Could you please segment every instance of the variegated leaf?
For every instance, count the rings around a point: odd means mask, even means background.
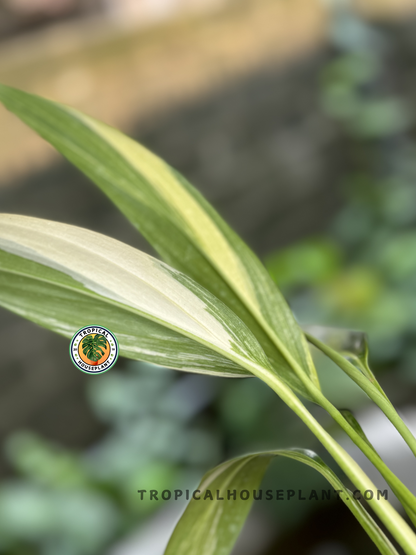
[[[0,218],[0,304],[21,315],[68,337],[84,325],[98,324],[109,327],[118,337],[122,355],[169,367],[225,375],[243,376],[251,374],[244,367],[244,362],[268,368],[268,362],[259,344],[244,324],[218,299],[180,272],[133,248],[103,235],[76,227],[49,221],[21,216],[2,214]]]
[[[260,342],[276,372],[294,389],[310,399],[309,393],[299,377],[303,373],[319,387],[317,375],[304,336],[285,301],[258,258],[228,226],[198,192],[177,172],[152,153],[118,131],[71,108],[4,86],[0,86],[0,101],[49,142],[96,183],[149,241],[167,263],[188,275],[220,299],[244,321]],[[293,363],[297,367],[298,376],[293,371]]]
[[[196,499],[192,499],[178,523],[166,548],[165,555],[229,555],[236,541],[250,510],[254,497],[252,492],[259,488],[262,478],[272,459],[280,456],[298,461],[311,467],[324,476],[361,524],[383,555],[398,555],[396,550],[384,533],[361,504],[343,484],[332,470],[312,451],[301,449],[284,449],[247,455],[230,460],[209,471],[203,478],[197,489]],[[243,490],[250,494],[249,499],[242,499],[240,495]],[[235,498],[227,492],[236,492]]]

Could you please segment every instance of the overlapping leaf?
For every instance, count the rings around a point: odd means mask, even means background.
[[[290,458],[309,466],[324,476],[361,524],[383,555],[398,555],[397,551],[380,528],[356,498],[342,483],[333,471],[312,451],[299,449],[288,449],[252,454],[236,458],[218,466],[204,476],[198,488],[197,499],[192,499],[176,527],[165,551],[165,555],[228,555],[233,547],[250,510],[253,500],[253,491],[258,489],[268,465],[273,458],[280,456]],[[231,493],[236,490],[235,500]],[[244,498],[239,495],[245,490]],[[250,494],[248,500],[246,491]]]
[[[188,275],[220,299],[244,321],[256,336],[277,371],[291,387],[309,398],[307,390],[299,378],[299,372],[303,372],[318,386],[318,381],[305,339],[289,308],[259,260],[237,235],[232,231],[205,200],[183,177],[157,157],[135,142],[114,129],[65,106],[4,86],[0,86],[0,101],[43,137],[94,181],[120,209],[155,248],[166,262]],[[297,365],[298,377],[294,374],[288,359]]]
[[[103,235],[72,226],[28,217],[2,214],[0,218],[0,304],[21,315],[68,337],[82,326],[97,324],[108,327],[117,335],[123,355],[169,367],[225,375],[243,376],[251,374],[243,367],[252,364],[268,368],[268,362],[258,342],[244,324],[220,301],[186,276],[140,251]]]

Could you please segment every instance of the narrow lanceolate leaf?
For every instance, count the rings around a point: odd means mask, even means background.
[[[114,239],[73,226],[28,217],[2,214],[0,218],[0,305],[70,338],[83,325],[107,326],[118,338],[121,352],[124,356],[178,369],[230,376],[250,375],[246,368],[257,365],[268,369],[268,362],[258,342],[244,324],[220,301],[186,276],[151,257]]]
[[[288,449],[252,454],[233,459],[216,467],[204,476],[195,494],[198,499],[192,499],[176,527],[165,551],[165,555],[227,555],[231,552],[250,510],[255,495],[259,496],[258,490],[264,474],[271,460],[280,456],[290,458],[312,467],[324,476],[366,531],[383,555],[398,555],[394,547],[362,505],[342,483],[331,469],[312,451],[299,449]]]
[[[147,239],[169,265],[185,273],[221,300],[246,323],[256,336],[269,358],[275,371],[293,388],[310,398],[302,380],[310,379],[319,386],[315,369],[304,337],[289,308],[259,260],[237,235],[233,232],[198,192],[179,174],[157,157],[135,142],[118,131],[71,108],[4,86],[0,86],[0,101],[49,142],[98,185]],[[295,365],[297,376],[292,370]]]

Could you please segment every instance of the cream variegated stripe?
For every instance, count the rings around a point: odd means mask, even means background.
[[[135,309],[94,293],[66,274],[0,249],[0,305],[59,334],[69,338],[81,327],[99,322],[113,331],[118,338],[121,354],[125,357],[179,370],[228,377],[246,377],[250,372],[228,358],[208,347],[167,327],[145,318]]]
[[[282,347],[286,341],[280,339],[273,326],[273,320],[268,317],[269,305],[278,312],[286,312],[281,317],[292,319],[291,311],[286,311],[284,300],[279,298],[279,294],[264,270],[258,267],[256,259],[248,249],[245,261],[242,252],[237,252],[221,229],[204,208],[185,186],[179,175],[161,159],[121,132],[103,123],[86,116],[75,110],[66,109],[98,134],[120,154],[140,175],[144,176],[163,200],[169,212],[166,216],[171,219],[178,215],[181,220],[179,224],[180,228],[186,231],[188,237],[210,261],[247,306],[255,317],[260,321],[268,334]],[[316,385],[319,385],[313,363],[305,340],[300,332],[294,333],[292,322],[282,331],[293,339],[293,347],[297,353],[295,359],[311,376]],[[150,201],[137,186],[132,192],[130,184],[127,184],[129,194],[137,194],[141,201],[151,206],[155,203]],[[248,265],[251,265],[252,275],[248,272]],[[265,292],[269,294],[267,299],[262,298]],[[276,313],[275,320],[279,317]]]
[[[0,101],[55,147],[99,186],[149,241],[168,264],[186,274],[226,304],[250,329],[260,343],[276,372],[295,390],[312,399],[309,384],[310,378],[319,389],[319,382],[304,336],[285,301],[258,258],[230,228],[200,194],[177,172],[137,143],[114,129],[69,107],[4,86],[0,85]]]
[[[174,171],[161,159],[132,139],[115,129],[73,110],[69,110],[76,117],[83,120],[88,126],[99,134],[121,154],[137,172],[145,176],[165,202],[170,207],[173,214],[179,214],[182,218],[184,227],[203,252],[215,259],[215,263],[222,273],[227,275],[234,288],[242,293],[245,299],[254,310],[258,311],[258,300],[252,283],[240,259],[223,234],[199,203],[183,186],[178,179]],[[139,189],[135,189],[142,198],[145,203],[149,200],[142,196]]]
[[[245,327],[225,305],[179,272],[149,256],[129,246],[106,236],[70,225],[21,216],[0,214],[0,249],[44,265],[69,275],[88,289],[102,296],[137,310],[150,319],[198,340],[203,344],[235,358],[242,355],[250,361],[267,363],[260,347]],[[241,342],[240,336],[246,340]]]

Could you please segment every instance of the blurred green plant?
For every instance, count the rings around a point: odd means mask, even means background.
[[[125,356],[183,370],[229,377],[256,376],[271,388],[300,418],[328,451],[357,489],[375,491],[376,487],[356,462],[323,427],[300,400],[300,395],[324,408],[382,474],[402,504],[412,522],[416,522],[416,498],[385,464],[368,441],[351,413],[340,412],[323,394],[306,338],[280,293],[257,258],[202,197],[176,172],[142,147],[117,131],[70,108],[5,86],[0,86],[0,100],[95,181],[149,240],[172,267],[110,238],[77,227],[14,215],[0,216],[1,276],[0,303],[21,315],[68,337],[92,319],[111,329],[118,336],[121,352]],[[165,554],[230,553],[252,504],[242,499],[217,506],[221,500],[199,503],[193,499],[176,528],[166,549]],[[216,484],[223,493],[230,483],[240,490],[249,479],[253,487],[259,484],[270,461],[276,454],[292,458],[316,469],[332,484],[339,479],[314,452],[294,449],[275,452],[261,452],[226,463],[205,475],[198,489],[204,492],[210,484]],[[416,455],[416,441],[389,401],[371,371],[363,373],[330,346],[308,338],[362,387],[386,414]],[[410,527],[384,497],[372,497],[368,503],[407,555],[416,553],[416,536]],[[363,506],[352,502],[353,494],[342,485],[341,498],[382,553],[396,553],[396,549]],[[123,458],[118,451],[117,462],[123,466]]]
[[[48,441],[31,432],[21,431],[10,436],[5,446],[7,457],[19,477],[5,481],[0,485],[0,553],[16,554],[27,553],[78,555],[92,555],[100,552],[160,507],[160,501],[141,500],[137,493],[138,484],[148,484],[160,491],[177,488],[179,484],[193,484],[201,473],[221,457],[220,438],[214,429],[203,420],[198,421],[198,414],[210,401],[214,391],[210,383],[190,381],[185,378],[175,382],[171,372],[153,368],[145,363],[130,362],[126,370],[103,375],[100,379],[89,382],[87,391],[91,406],[98,419],[107,425],[108,429],[103,437],[85,452],[75,453]],[[193,395],[193,403],[186,403],[186,396]]]
[[[4,215],[0,218],[1,304],[69,338],[89,317],[111,328],[119,338],[121,351],[125,356],[187,371],[232,377],[257,376],[294,411],[324,446],[358,490],[376,490],[367,475],[310,412],[299,396],[324,408],[382,474],[402,504],[413,525],[416,521],[416,499],[380,458],[350,411],[339,411],[323,393],[306,339],[343,370],[385,413],[416,455],[416,441],[397,413],[369,368],[364,337],[342,332],[342,338],[328,330],[304,334],[259,261],[206,202],[178,173],[122,134],[70,108],[1,85],[0,100],[97,183],[152,244],[169,266],[111,239],[79,228],[17,216]],[[296,289],[312,285],[327,292],[330,307],[342,296],[339,311],[348,316],[349,311],[378,311],[386,297],[383,278],[361,259],[340,280],[341,255],[331,242],[314,241],[270,258],[269,266],[277,279]],[[326,109],[345,123],[348,131],[371,141],[404,131],[408,117],[399,102],[382,99],[361,99],[361,87],[376,75],[377,65],[354,54],[328,70],[329,80],[324,97]],[[212,485],[223,494],[230,485],[240,491],[247,486],[257,488],[271,459],[277,456],[291,458],[313,468],[342,491],[341,497],[382,554],[398,552],[364,507],[318,456],[304,449],[262,451],[234,459],[206,473],[199,487],[203,494]],[[177,526],[165,554],[230,553],[252,503],[205,501],[192,500]],[[99,449],[102,474],[98,473],[98,483],[105,483],[115,475],[133,485],[137,477],[137,465],[131,477],[122,449],[135,454],[143,434],[147,445],[155,427],[139,426],[121,447],[119,434],[115,439],[116,449]],[[367,502],[406,554],[416,554],[416,537],[412,529],[383,496]],[[31,471],[30,459],[46,463],[54,452],[31,436],[23,436],[9,447],[21,472]],[[56,458],[53,471],[30,474],[31,480],[74,480],[85,487],[91,477],[75,470],[77,462],[69,455]],[[356,246],[367,229],[365,197],[357,203],[359,216],[348,241]],[[383,251],[382,259],[396,260],[410,242],[405,239]],[[390,281],[402,280],[411,273],[412,264],[403,264]],[[169,427],[168,436],[161,435],[161,450],[175,431]],[[93,243],[105,257],[87,247]],[[303,261],[308,272],[297,271]],[[171,461],[171,447],[163,458]],[[369,196],[373,203],[375,191],[369,189]],[[397,218],[397,209],[388,212]],[[259,409],[252,403],[253,414]],[[384,227],[380,236],[386,240]]]
[[[415,145],[411,135],[414,119],[412,111],[401,97],[389,91],[391,81],[386,57],[389,52],[388,35],[360,19],[347,9],[337,9],[332,26],[332,43],[336,50],[332,60],[325,67],[322,74],[322,109],[338,123],[349,159],[350,173],[342,178],[345,195],[345,203],[325,235],[303,241],[270,255],[265,262],[272,276],[289,298],[299,320],[311,323],[318,319],[327,325],[367,330],[371,338],[373,362],[380,367],[394,366],[404,380],[416,381],[409,362],[415,363],[413,347],[416,332],[415,321],[416,230]]]

